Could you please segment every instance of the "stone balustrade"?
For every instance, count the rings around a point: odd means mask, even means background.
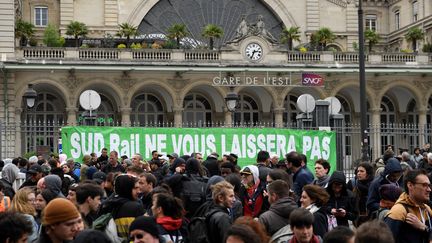
[[[46,60],[50,60],[85,61],[100,61],[126,61],[139,63],[143,63],[155,61],[162,62],[183,62],[198,61],[203,64],[217,62],[221,63],[225,62],[239,62],[245,60],[241,53],[225,55],[227,58],[222,59],[224,51],[196,50],[148,49],[115,49],[93,48],[58,48],[36,47],[29,47],[27,48],[17,49],[15,57],[17,61]],[[359,59],[359,54],[355,52],[302,52],[290,51],[285,53],[281,52],[282,57],[281,64],[292,63],[330,63],[353,64],[358,63]],[[392,64],[407,64],[432,65],[432,55],[425,53],[372,53],[365,55],[366,64],[381,64],[385,65]]]

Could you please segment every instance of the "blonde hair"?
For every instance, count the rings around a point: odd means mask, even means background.
[[[211,186],[212,194],[213,201],[217,203],[217,200],[220,195],[221,195],[224,197],[228,194],[227,190],[234,190],[234,187],[229,182],[225,181],[221,181]]]
[[[13,199],[11,203],[10,211],[16,212],[24,214],[28,214],[34,216],[36,215],[36,211],[34,207],[28,201],[28,195],[31,193],[35,193],[31,188],[25,187],[23,188],[18,190]]]

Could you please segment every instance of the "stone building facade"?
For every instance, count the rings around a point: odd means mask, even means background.
[[[318,99],[336,96],[341,102],[346,124],[358,123],[360,119],[358,68],[358,54],[353,50],[358,38],[357,2],[340,0],[294,0],[238,1],[239,5],[231,6],[229,1],[198,1],[197,9],[214,9],[212,20],[219,21],[226,30],[217,50],[145,50],[91,48],[87,49],[30,47],[18,48],[13,33],[13,16],[21,14],[22,19],[38,24],[36,36],[41,37],[45,26],[50,23],[58,26],[64,36],[66,26],[73,20],[83,22],[89,27],[88,38],[99,38],[116,33],[119,24],[126,22],[139,27],[142,34],[158,34],[147,26],[157,26],[163,32],[162,26],[181,20],[175,18],[195,13],[173,12],[167,7],[161,15],[164,4],[176,1],[138,0],[62,0],[58,1],[40,0],[5,0],[0,3],[0,10],[7,21],[1,21],[0,43],[1,69],[0,82],[0,123],[3,128],[1,136],[1,158],[12,157],[45,146],[55,151],[60,127],[52,124],[82,125],[83,110],[79,104],[79,96],[84,90],[93,89],[101,95],[102,103],[97,113],[102,125],[143,126],[212,126],[236,124],[249,125],[269,124],[273,126],[293,128],[297,116],[296,99],[305,92]],[[377,47],[377,52],[368,54],[366,60],[367,98],[372,154],[378,157],[387,143],[402,148],[411,148],[421,145],[430,139],[426,127],[432,120],[432,57],[426,53],[404,53],[396,52],[411,47],[403,36],[412,27],[420,27],[426,34],[425,40],[419,42],[418,48],[431,39],[432,29],[432,0],[376,0],[363,2],[366,28],[373,28],[383,37]],[[301,31],[301,40],[294,45],[307,43],[312,33],[322,27],[329,27],[338,37],[331,44],[339,52],[289,52],[284,45],[270,42],[265,36],[250,35],[234,43],[228,42],[235,37],[235,30],[240,23],[241,15],[246,15],[248,23],[253,24],[263,11],[267,31],[278,39],[282,27],[299,26]],[[415,124],[415,132],[408,136],[395,137],[379,124]],[[302,86],[302,73],[316,73],[325,79],[325,85],[320,87]],[[234,113],[227,111],[224,99],[231,88],[240,96],[240,105]],[[27,109],[22,97],[30,83],[38,94],[35,108]],[[346,140],[348,148],[345,155],[355,157],[359,155],[358,134],[352,133]],[[261,47],[262,57],[253,61],[248,54],[251,43]],[[241,8],[255,4],[262,8],[262,12],[254,12],[253,8]],[[225,16],[231,21],[223,21],[222,14],[216,10],[233,11]],[[200,18],[190,15],[183,20],[188,23]],[[257,79],[258,85],[244,84],[245,80]],[[244,83],[229,83],[237,79]]]

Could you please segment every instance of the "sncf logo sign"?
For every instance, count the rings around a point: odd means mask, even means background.
[[[307,86],[323,86],[324,84],[324,77],[323,79],[320,75],[308,73],[302,73],[302,85]]]

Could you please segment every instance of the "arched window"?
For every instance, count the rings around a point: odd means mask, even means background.
[[[337,95],[336,98],[340,101],[341,105],[340,115],[341,113],[344,117],[344,122],[345,124],[349,124],[352,123],[352,119],[351,108],[350,104],[343,96]]]
[[[395,108],[393,102],[386,96],[384,96],[381,101],[381,117],[380,115],[381,121],[381,151],[385,151],[387,146],[387,145],[391,145],[395,146],[395,135],[393,130],[394,126],[395,121],[396,123]]]
[[[212,120],[212,111],[211,106],[208,100],[202,95],[197,93],[193,93],[186,96],[183,104],[184,109],[183,116],[183,121],[186,125],[191,124],[192,126],[201,127],[211,126]]]
[[[114,125],[118,120],[114,106],[112,101],[105,95],[101,93],[99,93],[99,94],[101,98],[101,104],[96,110],[92,111],[92,116],[96,117],[95,123],[97,126]],[[82,125],[86,125],[87,124],[85,119],[89,116],[89,111],[84,110],[80,105],[79,107],[78,124]]]
[[[408,123],[408,127],[406,131],[405,132],[407,133],[408,137],[408,146],[409,151],[413,151],[415,147],[420,147],[419,144],[419,135],[418,137],[419,131],[419,127],[415,126],[418,124],[419,119],[419,115],[416,108],[416,103],[415,99],[411,99],[407,106]]]
[[[415,99],[411,99],[407,106],[408,122],[410,124],[418,124],[418,119],[419,119],[416,107],[416,103]]]
[[[133,99],[132,105],[131,122],[138,125],[143,126],[159,124],[159,125],[163,124],[166,119],[165,117],[165,113],[163,105],[157,97],[152,94],[148,93],[144,93],[137,96]]]
[[[245,94],[240,94],[239,104],[234,114],[234,121],[235,125],[248,126],[254,126],[258,124],[259,120],[259,113],[258,106],[255,100],[251,97]]]
[[[285,98],[284,102],[284,106],[283,121],[285,127],[296,127],[296,117],[298,113],[296,105],[296,102],[298,97],[294,95],[287,95]]]
[[[58,140],[60,137],[60,128],[63,126],[66,119],[64,101],[60,98],[48,92],[38,92],[38,94],[34,108],[28,109],[24,103],[23,106],[23,113],[22,117],[24,122],[22,129],[24,137],[23,141],[24,145],[23,147],[25,152],[41,150],[54,152],[58,152]]]

